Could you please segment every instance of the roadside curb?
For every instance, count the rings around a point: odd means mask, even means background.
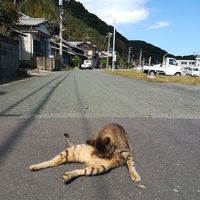
[[[51,71],[42,70],[36,69],[29,69],[31,70],[27,70],[27,74],[31,76],[44,76],[49,74],[53,72]]]

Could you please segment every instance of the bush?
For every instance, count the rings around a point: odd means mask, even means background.
[[[82,61],[79,56],[75,56],[74,59],[74,67],[80,67]]]
[[[101,59],[100,66],[101,64],[101,68],[105,69],[107,64],[107,59]]]
[[[8,35],[12,32],[12,28],[16,28],[16,24],[18,20],[18,13],[15,6],[11,3],[5,2],[7,3],[1,3],[0,10],[0,33]]]

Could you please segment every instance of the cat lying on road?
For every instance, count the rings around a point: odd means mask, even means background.
[[[67,149],[63,151],[57,155],[52,159],[48,161],[37,164],[32,165],[28,168],[33,171],[40,170],[45,168],[54,167],[64,163],[71,162],[78,162],[83,163],[87,166],[82,169],[78,169],[64,173],[63,178],[64,181],[67,182],[79,176],[87,176],[101,174],[106,172],[114,168],[120,167],[126,163],[129,170],[130,176],[131,174],[131,179],[138,183],[141,179],[135,168],[133,159],[132,150],[131,144],[127,134],[123,127],[118,124],[108,124],[102,128],[97,134],[94,139],[88,140],[86,144],[82,144],[74,145],[71,141],[68,134],[65,134],[67,141],[67,145],[68,145]]]

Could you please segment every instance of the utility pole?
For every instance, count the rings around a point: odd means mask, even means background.
[[[109,61],[110,47],[110,40],[112,36],[112,33],[109,32],[107,36],[108,38],[108,42],[107,55],[107,62],[106,67],[107,69],[109,65]]]
[[[151,63],[151,57],[149,57],[149,65],[148,63],[149,67],[148,74],[149,75]]]
[[[133,47],[129,47],[128,52],[128,66],[130,63],[130,57],[132,56],[130,56],[132,52],[133,51],[131,51]]]
[[[115,28],[115,24],[112,26],[114,26],[113,35],[113,48],[112,61],[112,73],[115,69],[116,55],[115,50],[115,32],[116,32]],[[115,19],[114,22],[116,21]]]
[[[140,52],[139,63],[140,67],[142,64],[142,50],[140,48]]]
[[[59,4],[60,16],[60,44],[59,53],[61,66],[62,68],[63,60],[63,0],[59,0]]]

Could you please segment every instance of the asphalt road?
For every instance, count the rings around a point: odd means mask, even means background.
[[[162,84],[152,83],[115,76],[105,74],[97,70],[92,71],[79,71],[57,72],[7,84],[0,86],[0,199],[34,200],[53,199],[51,200],[62,199],[74,200],[81,199],[114,199],[127,200],[131,199],[154,200],[195,200],[200,199],[200,86],[187,86],[175,84]],[[103,175],[91,177],[81,177],[66,185],[62,181],[61,177],[65,171],[80,168],[82,164],[74,164],[62,165],[55,168],[47,169],[36,172],[30,172],[28,168],[30,164],[40,162],[51,158],[65,148],[65,143],[63,133],[68,132],[75,143],[83,143],[88,138],[95,134],[98,129],[108,122],[117,122],[124,126],[130,136],[134,147],[136,167],[142,178],[142,184],[146,186],[146,189],[139,188],[136,183],[132,182],[125,166],[113,170]]]

